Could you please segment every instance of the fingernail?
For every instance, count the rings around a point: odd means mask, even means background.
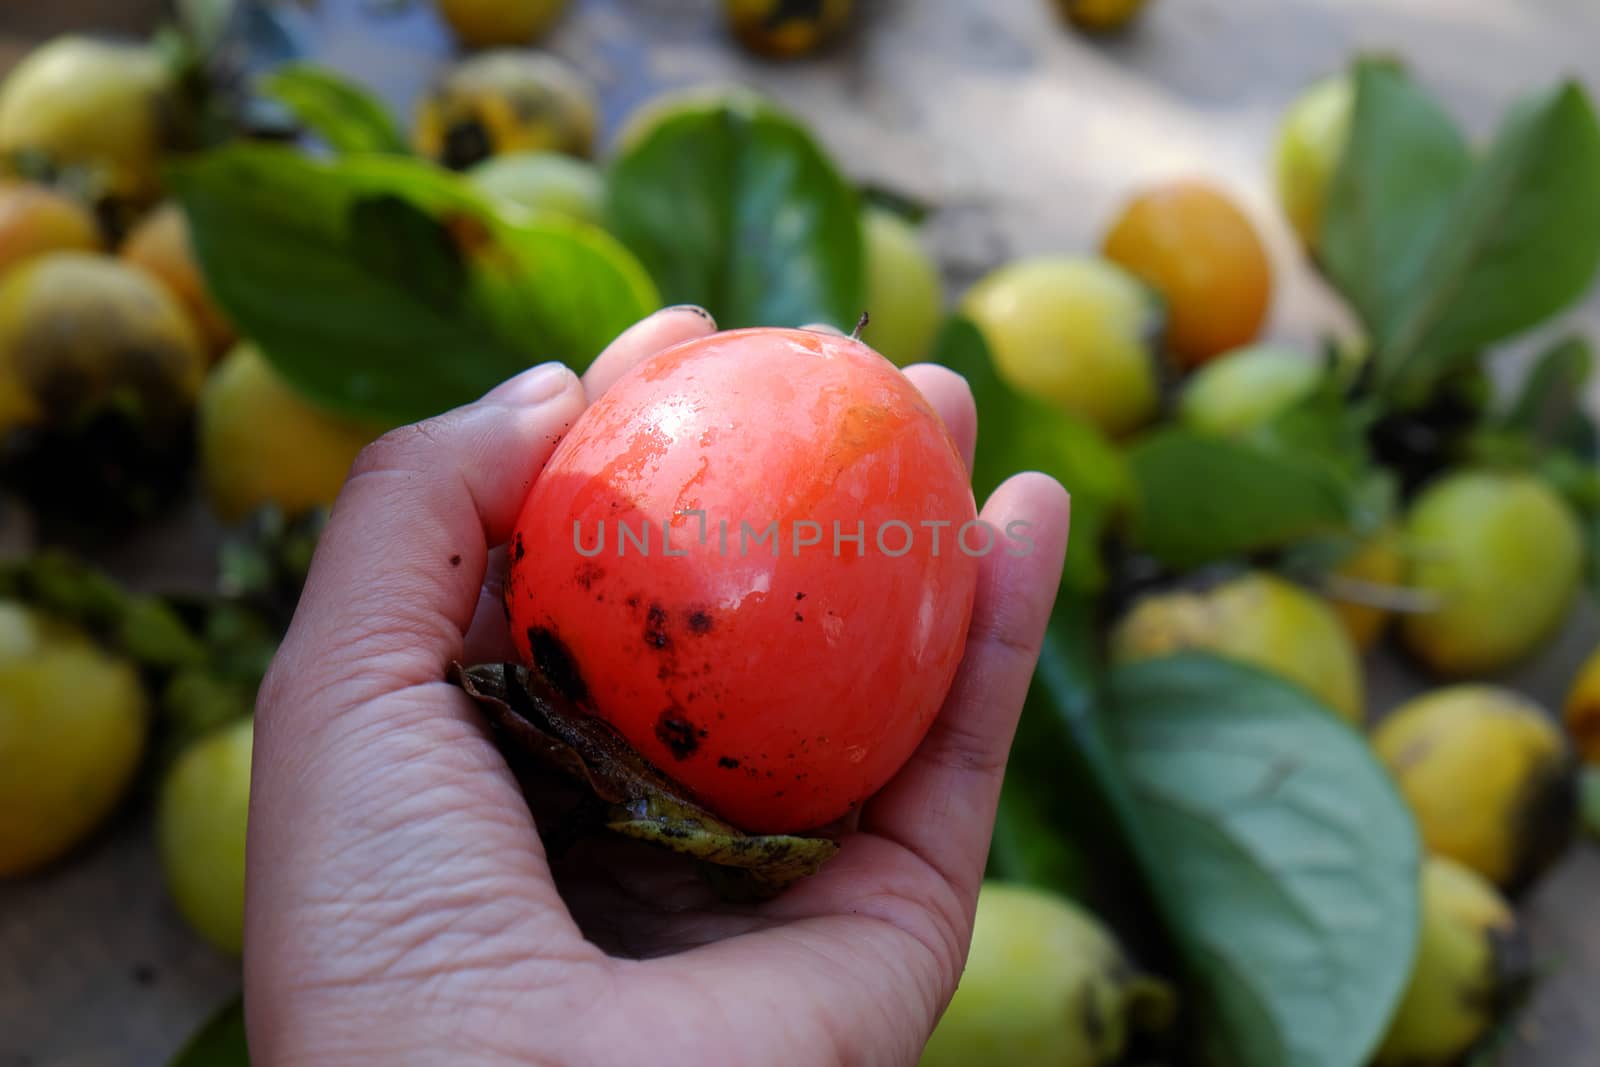
[[[667,312],[687,312],[697,315],[715,327],[716,323],[714,318],[709,311],[699,305],[691,304],[681,304],[662,309]]]
[[[504,382],[489,393],[485,399],[497,403],[535,405],[557,397],[577,382],[576,376],[568,367],[558,362],[550,362],[533,367],[520,373]]]

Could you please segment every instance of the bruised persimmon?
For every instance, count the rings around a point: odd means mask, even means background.
[[[859,341],[801,329],[749,329],[716,334],[667,349],[630,371],[589,408],[564,438],[524,502],[510,545],[507,609],[519,652],[571,698],[612,724],[632,746],[715,813],[747,831],[786,832],[821,826],[847,814],[897,773],[930,727],[962,656],[980,557],[991,552],[1025,553],[1032,545],[1026,528],[993,529],[977,521],[965,466],[937,414],[896,367]]]

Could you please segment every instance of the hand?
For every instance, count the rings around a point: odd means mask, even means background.
[[[699,894],[676,860],[631,843],[593,846],[554,877],[528,806],[467,696],[442,679],[449,661],[500,658],[507,644],[494,573],[522,498],[568,426],[625,369],[657,350],[715,329],[697,309],[666,309],[627,330],[581,379],[557,364],[533,368],[465,407],[385,436],[360,457],[332,512],[295,618],[258,698],[248,855],[245,967],[248,1028],[256,1064],[346,1064],[912,1064],[954,989],[965,957],[1005,760],[1058,581],[1067,532],[1069,503],[1059,484],[1037,473],[1012,477],[986,503],[982,516],[999,529],[1018,518],[1032,523],[1037,549],[1028,557],[984,556],[966,654],[934,728],[902,772],[865,806],[837,856],[818,873],[758,907],[724,907]],[[970,465],[977,419],[965,382],[944,368],[920,365],[906,372],[941,414]]]

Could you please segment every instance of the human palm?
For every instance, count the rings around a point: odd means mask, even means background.
[[[694,309],[667,309],[626,331],[581,379],[559,366],[534,368],[466,407],[386,436],[360,458],[325,530],[299,609],[258,701],[249,844],[245,957],[248,1027],[257,1064],[417,1063],[670,1064],[912,1064],[955,986],[966,950],[1004,763],[1058,580],[1068,525],[1066,494],[1044,475],[1019,475],[994,492],[982,514],[993,526],[1030,522],[1037,548],[1027,557],[985,556],[965,656],[941,714],[908,765],[839,832],[840,852],[819,872],[764,904],[722,905],[681,859],[622,841],[585,841],[550,863],[521,790],[464,693],[442,680],[449,662],[509,658],[498,590],[504,543],[524,495],[567,426],[628,367],[668,345],[711,332],[710,320]],[[950,371],[927,366],[908,369],[970,462],[977,422],[967,387]]]

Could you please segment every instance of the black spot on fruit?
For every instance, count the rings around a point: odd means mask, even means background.
[[[723,756],[718,759],[717,764],[719,768],[734,770],[740,768],[740,761],[735,758],[727,756]]]
[[[483,124],[474,117],[453,123],[445,132],[440,162],[451,170],[464,170],[489,157],[493,152],[492,138]]]
[[[586,591],[592,591],[593,584],[603,578],[605,574],[604,568],[592,563],[585,563],[578,568],[574,577],[579,586]]]
[[[670,638],[666,631],[667,614],[659,604],[653,604],[648,608],[644,635],[646,643],[651,647],[657,649],[665,649],[670,643]]]
[[[525,555],[525,547],[520,532],[518,532],[513,539],[512,552],[514,561],[521,561]]]
[[[587,702],[589,693],[576,664],[568,649],[552,630],[542,627],[529,627],[527,636],[534,665],[558,691],[575,703]]]
[[[462,561],[462,556],[459,554],[454,554],[449,558],[449,562],[452,567],[459,567]]]
[[[669,707],[661,713],[656,722],[655,731],[657,737],[668,749],[676,760],[683,760],[693,756],[699,748],[700,739],[704,736],[704,731],[698,731],[677,707]]]
[[[806,594],[803,592],[796,592],[795,597],[795,601],[801,601],[805,599]]]
[[[694,634],[701,635],[709,633],[712,627],[712,617],[707,611],[701,610],[690,611],[687,620],[688,629]]]
[[[794,612],[794,620],[797,622],[804,622],[804,616],[799,612]]]

